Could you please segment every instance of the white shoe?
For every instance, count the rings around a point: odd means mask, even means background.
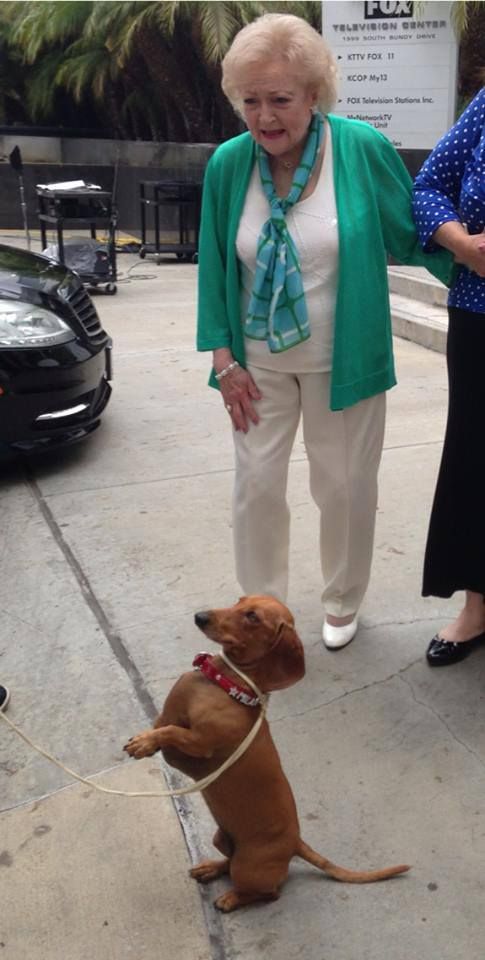
[[[358,620],[356,615],[351,622],[342,626],[335,626],[330,624],[325,620],[323,624],[322,633],[324,644],[329,649],[338,649],[343,647],[350,643],[356,634],[358,627]]]

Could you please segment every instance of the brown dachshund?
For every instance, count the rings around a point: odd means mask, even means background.
[[[244,755],[202,792],[218,827],[213,842],[225,859],[202,861],[190,874],[202,884],[229,873],[234,887],[215,900],[215,906],[225,913],[256,901],[276,899],[287,876],[290,860],[297,855],[339,881],[363,883],[386,879],[409,870],[406,864],[369,872],[356,872],[337,866],[314,851],[301,839],[294,797],[284,773],[266,719],[256,737]],[[233,752],[250,730],[259,714],[259,708],[251,705],[255,691],[241,688],[240,680],[219,655],[200,661],[202,667],[182,675],[169,693],[162,712],[151,729],[134,736],[124,748],[133,758],[142,758],[161,750],[167,763],[197,781],[217,769]],[[283,604],[268,596],[242,597],[233,607],[196,613],[195,622],[207,637],[220,645],[232,662],[252,680],[263,693],[286,688],[302,678],[305,671],[303,647],[295,631],[293,615]]]

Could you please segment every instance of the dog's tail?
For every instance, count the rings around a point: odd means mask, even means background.
[[[314,866],[323,871],[332,878],[342,882],[355,883],[368,883],[387,879],[410,870],[410,865],[399,865],[372,871],[354,871],[336,865],[313,850],[310,846],[300,839],[295,854]]]

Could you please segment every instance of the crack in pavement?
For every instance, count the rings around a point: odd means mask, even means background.
[[[286,715],[271,719],[273,727],[288,720],[292,720],[309,715],[322,708],[332,705],[353,695],[386,683],[394,679],[400,680],[408,687],[415,702],[431,712],[434,717],[444,726],[454,741],[459,744],[485,769],[485,762],[478,753],[456,735],[451,727],[441,715],[429,704],[417,697],[410,681],[404,675],[409,669],[421,661],[421,655],[401,669],[386,677],[346,691],[332,698],[300,712]]]
[[[125,482],[110,482],[105,485],[100,483],[95,486],[81,486],[61,491],[57,490],[45,496],[49,498],[55,497],[70,496],[79,493],[91,493],[106,490],[114,490],[135,487],[139,486],[143,487],[161,483],[204,478],[208,476],[214,476],[234,473],[234,467],[228,467],[211,470],[198,471],[193,473],[173,474],[140,480],[132,479]]]
[[[405,626],[416,624],[431,622],[438,620],[443,620],[438,615],[426,617],[421,616],[410,619],[406,619],[398,620],[394,619],[389,621],[383,620],[370,623],[359,623],[359,634],[365,632],[378,629],[382,627]],[[317,640],[307,646],[314,648],[316,646],[321,645],[322,641],[319,637]]]
[[[366,625],[362,624],[359,629],[362,631],[379,628],[385,626],[392,626],[409,625],[430,622],[442,619],[437,615],[435,616],[424,617],[420,616],[409,620],[403,619],[404,620],[381,621],[377,621],[374,623]]]
[[[234,474],[234,465],[231,466],[209,470],[170,475],[140,480],[134,480],[118,483],[111,482],[107,485],[99,484],[94,487],[90,486],[71,489],[64,491],[55,491],[46,497],[52,497],[69,496],[75,493],[88,493],[110,489],[121,489],[134,486],[144,486],[175,481],[197,479],[201,477]],[[428,441],[421,443],[412,443],[388,447],[384,447],[384,452],[433,445],[442,441]],[[307,462],[307,454],[299,455],[291,455],[290,464],[303,463]],[[303,501],[304,504],[311,501]]]
[[[476,759],[481,767],[485,769],[485,763],[478,753],[471,748],[468,744],[457,736],[441,714],[437,711],[429,704],[419,699],[416,695],[413,687],[410,681],[405,676],[398,676],[398,679],[405,683],[410,690],[414,701],[431,712],[434,717],[444,726],[454,741],[462,746],[470,754]]]
[[[40,795],[16,802],[8,806],[0,808],[0,813],[8,813],[32,805],[32,812],[38,807],[40,803],[68,790],[78,787],[95,790],[95,787],[90,787],[89,784],[84,784],[71,780],[71,781]],[[116,771],[126,765],[126,761],[121,761],[109,767],[94,771],[93,773],[85,773],[85,780],[95,779]]]
[[[32,623],[13,613],[4,607],[0,607],[0,615],[3,617],[8,617],[17,623],[27,627],[32,630],[37,631],[38,628]],[[45,631],[39,630],[38,632],[42,634]]]
[[[157,714],[157,710],[153,700],[147,688],[143,677],[136,664],[120,636],[113,630],[101,604],[97,597],[89,579],[67,542],[50,508],[44,498],[30,466],[25,466],[25,481],[48,527],[68,566],[77,582],[85,601],[93,614],[117,661],[129,677],[134,687],[138,699],[149,719],[153,720]]]
[[[159,712],[146,686],[144,678],[120,636],[113,631],[104,610],[93,589],[89,579],[67,543],[59,526],[38,485],[31,467],[26,465],[24,469],[24,480],[69,568],[78,583],[81,593],[92,612],[118,663],[126,673],[133,686],[135,695],[150,721],[153,721]],[[223,925],[219,913],[215,911],[207,888],[199,887],[200,902],[204,917],[212,960],[227,960]],[[187,802],[182,798],[171,798],[189,855],[193,863],[201,859],[200,852],[201,846],[196,823],[191,819]],[[176,781],[176,773],[163,762],[162,767],[170,789]],[[70,784],[60,789],[68,789],[74,785]]]
[[[298,713],[290,714],[271,720],[272,724],[276,724],[289,719],[290,720],[308,715],[322,708],[331,705],[355,694],[386,683],[391,680],[399,677],[403,673],[420,661],[422,657],[418,657],[407,665],[399,670],[385,677],[351,689],[344,692],[328,700],[323,701],[316,705]]]
[[[403,626],[431,622],[442,619],[437,616],[432,616],[428,617],[419,617],[409,620],[376,621],[376,622],[369,624],[359,624],[359,633],[379,629],[383,627]],[[312,650],[321,647],[322,641],[319,636],[317,639],[305,645],[307,650]],[[299,633],[303,632],[301,629]]]

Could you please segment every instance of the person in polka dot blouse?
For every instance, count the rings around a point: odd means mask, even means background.
[[[428,646],[427,659],[431,666],[449,665],[463,659],[485,642],[485,513],[483,496],[485,399],[485,86],[475,97],[452,128],[438,143],[424,164],[415,181],[413,196],[413,212],[421,244],[427,252],[442,246],[453,253],[456,261],[455,276],[448,297],[449,324],[447,346],[449,389],[448,417],[443,452],[430,520],[424,563],[423,595],[449,598],[457,591],[465,591],[464,605],[456,619],[439,631]]]

